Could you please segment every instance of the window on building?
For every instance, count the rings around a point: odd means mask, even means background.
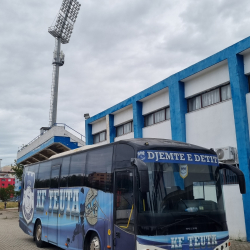
[[[4,184],[1,185],[4,187]]]
[[[101,142],[106,140],[106,131],[101,131],[103,132],[98,133],[94,135],[93,136],[94,141],[93,139],[95,145],[96,142],[97,143]]]
[[[166,120],[170,119],[170,108],[168,107],[162,109],[149,114],[144,117],[145,121],[145,127],[161,122]]]
[[[226,100],[231,99],[231,89],[230,84],[228,85],[224,85],[226,86],[221,87],[221,101],[225,101]]]
[[[192,111],[206,107],[226,100],[231,99],[231,91],[230,84],[229,84],[222,86],[207,92],[203,93],[189,99],[188,100],[188,112],[192,112]]]
[[[131,121],[129,122],[116,127],[116,135],[117,137],[128,133],[133,132],[133,121]]]
[[[5,181],[5,179],[2,179],[2,181]]]

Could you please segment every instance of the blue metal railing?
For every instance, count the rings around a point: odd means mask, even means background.
[[[85,139],[85,136],[75,130],[69,126],[63,123],[55,123],[55,125],[54,123],[52,127],[55,126],[62,125],[66,131],[66,128],[68,128],[75,132],[76,133],[81,137],[81,140],[83,140],[83,136]]]
[[[75,130],[69,126],[63,123],[55,123],[54,125],[47,130],[44,130],[43,134],[41,134],[36,137],[31,141],[27,144],[26,145],[22,145],[20,149],[17,151],[19,152],[23,150],[25,148],[31,144],[47,132],[52,128],[55,126],[63,126],[66,131],[66,128],[68,128],[75,132],[75,133],[79,135],[77,136],[81,138],[82,141],[84,136],[85,139],[85,136]]]

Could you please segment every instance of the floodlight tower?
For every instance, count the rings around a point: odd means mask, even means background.
[[[48,32],[55,37],[55,46],[53,54],[53,73],[52,77],[51,96],[50,106],[49,125],[51,127],[56,123],[57,113],[58,86],[59,80],[59,67],[64,64],[64,59],[65,55],[61,50],[61,43],[64,44],[70,43],[69,42],[77,16],[79,12],[81,4],[76,0],[63,0],[61,7],[54,24],[48,28]]]

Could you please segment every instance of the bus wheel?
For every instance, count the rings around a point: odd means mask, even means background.
[[[93,234],[89,243],[89,245],[88,250],[101,250],[99,236],[98,238],[97,234]]]
[[[37,222],[35,230],[35,240],[37,247],[42,248],[44,246],[44,242],[41,240],[42,234],[42,226],[40,221],[38,222]]]

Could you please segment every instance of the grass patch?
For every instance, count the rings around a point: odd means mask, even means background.
[[[7,208],[13,208],[18,207],[18,202],[9,202],[11,201],[7,202]],[[4,207],[4,202],[0,202],[0,210],[4,209],[5,205]]]

